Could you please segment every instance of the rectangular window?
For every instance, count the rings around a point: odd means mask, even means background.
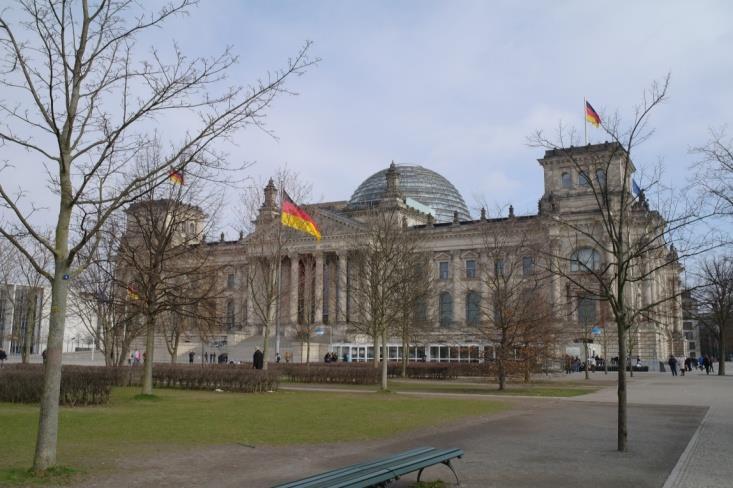
[[[477,292],[471,291],[466,296],[466,321],[467,325],[478,325],[480,318],[480,296]]]
[[[466,278],[470,279],[475,278],[476,278],[476,261],[474,260],[468,260],[465,262],[466,268]]]
[[[594,324],[597,322],[596,315],[596,301],[590,298],[584,297],[578,297],[578,321],[581,326],[589,326]]]
[[[504,261],[501,259],[497,259],[494,264],[495,272],[496,276],[503,276],[504,274]]]
[[[441,326],[447,326],[451,324],[453,319],[452,298],[449,293],[445,292],[441,292],[439,296],[439,320]]]
[[[526,276],[532,275],[534,272],[534,259],[530,256],[524,256],[522,259],[522,263],[523,275]]]
[[[227,277],[227,288],[229,289],[233,289],[235,286],[235,276],[233,273],[229,273]]]
[[[694,341],[690,341],[692,342],[689,342],[689,348],[690,350],[694,350],[696,347],[696,343]]]
[[[446,261],[443,261],[439,262],[439,279],[443,280],[447,280],[449,275],[449,263]]]

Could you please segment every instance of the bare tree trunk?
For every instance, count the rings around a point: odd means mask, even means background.
[[[403,335],[402,347],[403,347],[402,363],[401,378],[407,378],[407,369],[409,350],[409,342],[406,336]]]
[[[626,356],[625,324],[619,322],[618,329],[619,362],[618,373],[618,406],[617,445],[617,451],[624,452],[627,448],[627,395],[625,370]]]
[[[44,375],[43,390],[40,404],[39,425],[33,467],[34,472],[39,473],[56,464],[56,452],[59,414],[59,404],[63,342],[67,300],[68,296],[68,281],[63,279],[68,272],[66,257],[68,253],[68,228],[71,211],[62,203],[57,229],[56,240],[56,251],[64,258],[56,258],[52,291],[51,311],[48,338],[46,351],[47,355],[44,367]]]
[[[269,316],[265,323],[263,333],[264,337],[263,346],[263,370],[268,370],[268,346],[270,326]],[[269,315],[269,311],[268,314]]]
[[[499,385],[498,390],[505,390],[506,384],[506,377],[505,364],[501,354],[497,356],[498,374]]]
[[[382,351],[381,390],[384,391],[388,391],[388,357],[387,334],[386,327],[384,327],[382,333]],[[376,355],[376,349],[375,352]]]
[[[726,352],[725,341],[726,338],[725,329],[728,324],[724,324],[720,323],[719,326],[719,362],[718,375],[725,376],[725,356]]]
[[[373,364],[374,368],[378,368],[380,367],[379,356],[379,337],[376,331],[375,330],[373,337],[373,356],[374,354],[373,360]]]
[[[584,339],[584,349],[585,363],[584,367],[585,379],[588,380],[589,378],[589,368],[588,347],[588,342],[587,333]]]
[[[306,348],[307,346],[306,355],[306,364],[310,364],[310,336],[308,336],[306,342]]]
[[[153,395],[153,377],[154,341],[154,318],[152,315],[148,314],[146,318],[146,346],[144,364],[144,368],[142,394],[147,395]]]

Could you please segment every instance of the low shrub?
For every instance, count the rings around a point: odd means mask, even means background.
[[[111,368],[97,367],[63,366],[62,371],[59,405],[78,406],[104,404],[108,402],[111,388],[117,381],[117,372]],[[13,367],[5,367],[0,370],[0,401],[15,403],[40,403],[43,385],[43,365],[17,365]]]

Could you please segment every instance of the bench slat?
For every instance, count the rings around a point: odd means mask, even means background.
[[[452,449],[429,456],[425,456],[409,461],[404,462],[387,467],[385,469],[361,475],[354,478],[339,480],[339,482],[326,485],[330,488],[362,488],[371,486],[382,482],[391,480],[427,467],[435,465],[463,455],[463,451],[459,449]]]
[[[359,463],[345,467],[336,469],[298,480],[278,485],[272,488],[304,488],[317,487],[319,483],[332,478],[349,473],[354,473],[369,469],[377,469],[387,464],[413,456],[426,453],[431,451],[435,451],[435,448],[423,447],[400,453],[395,455],[369,462]]]
[[[355,488],[366,487],[393,479],[430,466],[448,461],[463,456],[463,451],[459,449],[418,448],[374,461],[365,463],[361,463],[330,471],[296,481],[276,486],[275,488]]]

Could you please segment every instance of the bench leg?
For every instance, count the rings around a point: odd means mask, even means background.
[[[456,480],[457,486],[461,487],[460,481],[458,477],[456,472],[453,467],[450,460],[447,461],[442,462],[442,464],[446,465],[452,472]],[[421,468],[418,472],[417,479],[418,484],[421,480],[421,475],[423,471],[426,468]]]

